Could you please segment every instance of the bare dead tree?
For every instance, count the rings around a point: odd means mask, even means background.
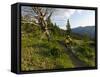
[[[46,8],[38,7],[32,7],[32,9],[36,15],[34,16],[37,21],[39,26],[40,26],[43,33],[43,36],[42,34],[41,39],[43,39],[45,34],[46,38],[47,36],[48,42],[50,39],[50,33],[47,25],[48,23],[47,24],[48,18],[49,20],[53,12],[52,10],[50,13],[50,9]]]

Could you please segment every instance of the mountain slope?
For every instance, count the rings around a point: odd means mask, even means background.
[[[94,38],[95,36],[95,26],[88,26],[84,27],[80,27],[74,28],[73,27],[72,32],[75,33],[82,35],[87,35],[91,38]]]

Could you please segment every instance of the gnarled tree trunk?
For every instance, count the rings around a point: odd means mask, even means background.
[[[37,16],[34,16],[37,22],[38,22],[38,26],[39,24],[43,33],[42,37],[41,35],[41,39],[42,39],[46,36],[49,42],[50,38],[50,34],[47,24],[48,24],[47,21],[51,16],[52,14],[52,12],[49,13],[49,9],[46,9],[45,7],[45,9],[41,7],[32,7],[33,10],[36,15]]]

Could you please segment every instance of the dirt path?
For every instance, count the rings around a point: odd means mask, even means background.
[[[72,62],[75,66],[76,67],[86,67],[86,64],[78,59],[72,51],[71,49],[66,47],[63,42],[59,41],[60,44],[63,45],[64,49],[69,56],[72,61]]]

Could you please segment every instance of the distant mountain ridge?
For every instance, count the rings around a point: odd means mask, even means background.
[[[87,35],[91,38],[95,38],[95,26],[91,26],[81,27],[82,26],[75,28],[72,29],[73,34],[74,33],[76,33],[82,35]]]

